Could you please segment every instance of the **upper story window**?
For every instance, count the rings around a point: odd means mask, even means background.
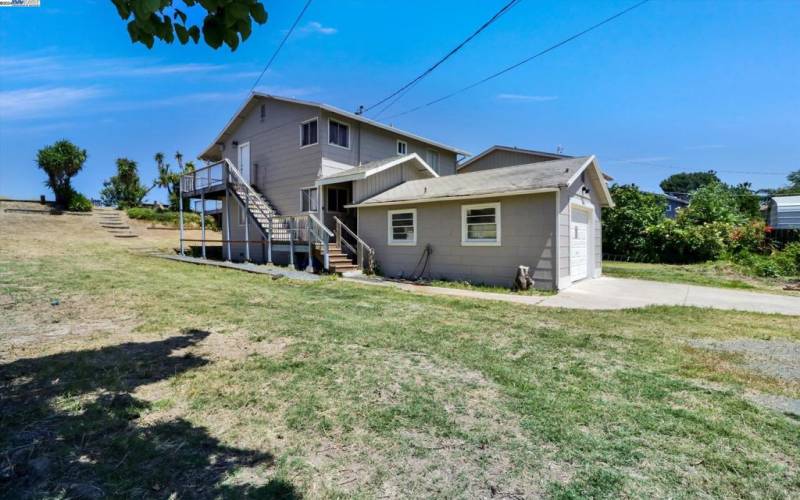
[[[300,143],[301,147],[317,144],[318,140],[318,121],[315,117],[314,119],[301,123],[301,139]]]
[[[407,142],[399,140],[397,142],[397,149],[396,153],[399,155],[407,155],[408,147]]]
[[[426,159],[428,164],[435,172],[439,173],[439,152],[432,150],[427,150]]]
[[[500,203],[487,203],[489,204],[462,205],[462,245],[467,246],[500,246],[501,238],[501,220]]]
[[[350,128],[349,125],[330,119],[329,122],[329,138],[328,140],[329,144],[349,149],[350,145],[350,136],[349,132]]]
[[[318,193],[317,188],[302,188],[301,191],[301,212],[316,212],[318,209]]]
[[[411,246],[416,245],[416,222],[417,214],[416,209],[406,209],[402,210],[392,210],[388,211],[388,245],[407,245]]]
[[[266,106],[265,104],[261,104],[260,109],[260,121],[263,122],[265,121],[266,117]]]

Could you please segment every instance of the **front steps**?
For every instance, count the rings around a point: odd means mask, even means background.
[[[116,209],[95,207],[93,211],[98,221],[100,226],[116,238],[136,238],[139,236],[132,232],[130,227],[123,218],[122,212]]]

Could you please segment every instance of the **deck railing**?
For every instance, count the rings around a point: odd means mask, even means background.
[[[306,245],[309,256],[309,266],[314,249],[318,248],[322,254],[324,270],[329,270],[329,252],[334,233],[312,214],[288,215],[278,215],[252,186],[229,160],[226,159],[181,176],[181,196],[190,196],[200,190],[201,197],[207,188],[220,187],[231,190],[249,217],[262,231],[266,237],[268,262],[272,261],[272,243],[289,244],[290,258],[292,265],[295,245]],[[244,224],[246,261],[250,259],[250,243],[249,224]],[[228,252],[230,256],[230,224],[226,224],[226,236],[222,242],[228,245]],[[181,251],[183,254],[183,215],[181,210]]]
[[[333,217],[336,225],[335,230],[336,241],[342,250],[355,257],[358,268],[369,274],[374,273],[374,250],[336,216]]]
[[[224,183],[226,178],[228,164],[228,160],[223,160],[182,175],[181,178],[181,188],[182,192],[187,194],[217,186],[224,187]]]

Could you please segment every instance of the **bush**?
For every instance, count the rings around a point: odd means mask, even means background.
[[[157,210],[152,208],[138,207],[130,208],[125,211],[131,219],[146,220],[173,227],[179,227],[179,212],[163,210]],[[201,226],[200,221],[200,215],[192,212],[184,212],[184,224],[185,228],[197,228]],[[218,229],[212,216],[206,216],[206,228],[210,230]]]
[[[90,212],[92,209],[92,203],[87,197],[80,193],[74,191],[70,194],[70,198],[67,207],[67,211],[82,212]]]
[[[779,271],[782,276],[796,276],[800,275],[800,242],[794,242],[786,245],[783,250],[774,252],[772,256]]]
[[[665,220],[664,214],[666,205],[663,198],[652,194],[643,192],[635,185],[615,185],[610,188],[616,207],[603,209],[602,220],[602,234],[605,252],[609,254],[623,256],[636,259],[653,259],[653,254],[652,248],[647,236],[648,228]]]
[[[762,220],[751,220],[750,222],[732,227],[728,237],[729,245],[729,251],[733,253],[751,252],[762,253],[768,253],[771,248],[766,238],[767,232],[767,224]]]
[[[647,239],[649,243],[649,250],[648,261],[681,264],[712,260],[719,258],[727,248],[727,238],[731,228],[725,223],[715,223],[698,225],[682,223],[678,220],[665,219],[662,223],[647,228]]]

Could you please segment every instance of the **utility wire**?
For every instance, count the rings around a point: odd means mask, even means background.
[[[408,90],[431,73],[438,67],[457,52],[478,35],[520,2],[522,0],[512,0],[506,4],[488,20],[469,36],[455,47],[439,60],[416,77],[402,86],[394,92],[377,102],[369,106],[363,110],[364,113],[369,111],[397,96],[398,98],[402,97],[401,93]],[[385,111],[397,101],[397,99],[383,108],[378,114],[379,115]]]
[[[389,119],[399,117],[439,103],[496,78],[525,64],[554,50],[598,28],[628,13],[650,1],[651,0],[643,0],[623,10],[545,49],[531,56],[486,77],[476,82],[434,100],[389,117]]]
[[[314,0],[307,0],[303,8],[300,12],[289,30],[284,37],[267,63],[259,76],[249,91],[252,93],[279,53],[286,42],[293,32],[312,2]]]

